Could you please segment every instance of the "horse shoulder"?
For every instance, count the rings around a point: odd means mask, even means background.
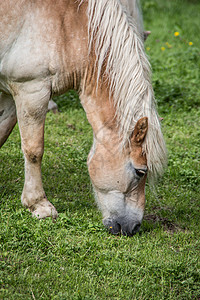
[[[48,78],[55,82],[51,86],[55,86],[55,90],[65,90],[72,80],[69,80],[70,74],[76,70],[82,67],[83,63],[87,58],[87,25],[86,10],[84,5],[78,8],[78,3],[71,0],[66,1],[62,0],[57,2],[50,0],[44,1],[31,1],[31,5],[29,1],[24,1],[25,8],[20,5],[23,1],[17,1],[17,12],[13,9],[8,12],[8,16],[0,27],[1,45],[0,55],[1,59],[1,74],[5,77],[12,81],[29,81],[37,78]],[[9,23],[9,19],[15,19],[15,23],[13,22]],[[9,0],[10,3],[15,1]],[[0,14],[2,14],[2,8]]]

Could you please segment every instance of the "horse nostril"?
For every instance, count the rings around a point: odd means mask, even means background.
[[[135,226],[132,231],[133,235],[138,232],[141,226],[141,223],[136,223]]]
[[[108,230],[109,232],[115,235],[116,235],[120,234],[121,230],[121,226],[120,225],[115,219],[110,218],[103,220],[104,227],[105,226]]]
[[[130,237],[134,235],[139,231],[141,224],[142,223],[137,222],[135,223],[131,226],[130,226],[127,228],[122,229],[122,234]]]

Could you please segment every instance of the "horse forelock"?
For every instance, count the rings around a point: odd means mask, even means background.
[[[144,44],[136,22],[133,18],[131,19],[119,0],[102,0],[100,1],[88,0],[88,24],[89,46],[89,52],[94,43],[96,56],[97,72],[97,83],[101,75],[106,60],[106,72],[109,79],[110,87],[110,92],[113,96],[120,133],[122,137],[122,145],[125,146],[129,141],[136,123],[141,117],[148,117],[149,127],[148,132],[143,145],[143,149],[146,154],[150,178],[153,179],[162,173],[166,162],[166,151],[164,139],[161,130],[160,122],[156,111],[154,95],[151,82],[151,72],[150,65],[144,50]]]

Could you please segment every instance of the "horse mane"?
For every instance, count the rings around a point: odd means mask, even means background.
[[[147,157],[147,163],[149,171],[150,179],[154,179],[157,175],[161,175],[166,162],[166,150],[159,119],[156,109],[154,95],[151,80],[151,68],[144,49],[144,44],[137,21],[137,19],[131,17],[127,10],[127,6],[121,3],[128,0],[88,0],[88,22],[89,44],[89,50],[94,45],[96,55],[97,73],[97,81],[98,81],[106,62],[106,73],[109,79],[110,87],[110,93],[112,93],[116,109],[116,114],[123,146],[130,142],[130,138],[137,121],[143,117],[148,117],[148,130],[147,135],[143,144],[143,150]],[[137,0],[132,0],[135,4]]]
[[[143,19],[141,7],[140,2],[139,0],[120,0],[121,3],[124,7],[128,15],[129,13],[131,17],[132,18],[134,19],[137,26],[137,28],[139,32],[142,36],[143,37],[144,28],[143,27]]]

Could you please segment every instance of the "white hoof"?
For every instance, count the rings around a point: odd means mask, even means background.
[[[28,209],[32,212],[32,216],[35,217],[39,218],[37,219],[42,219],[48,217],[53,217],[51,218],[56,219],[58,216],[58,214],[55,208],[48,200],[44,199],[34,205],[30,208]]]

